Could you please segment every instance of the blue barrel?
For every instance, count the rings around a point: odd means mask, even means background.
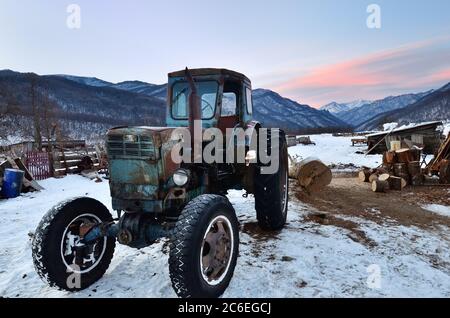
[[[20,170],[14,169],[6,169],[4,173],[4,175],[2,187],[2,193],[3,197],[8,198],[14,198],[20,195],[22,187],[22,183],[24,176],[25,172]]]

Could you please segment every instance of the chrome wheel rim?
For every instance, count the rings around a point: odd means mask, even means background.
[[[219,284],[223,281],[227,274],[233,257],[234,249],[234,232],[231,223],[227,217],[221,215],[213,219],[209,224],[204,234],[200,254],[200,267],[203,280],[209,285],[214,286]]]
[[[79,265],[75,264],[76,256],[76,252],[75,248],[80,245],[81,237],[84,231],[96,224],[101,223],[101,220],[95,215],[87,213],[88,214],[83,214],[73,219],[65,229],[61,240],[60,251],[61,258],[68,271],[79,274],[87,273],[96,267],[105,253],[107,241],[107,237],[97,240],[95,243],[85,246],[89,249],[88,258],[83,258],[83,264]]]

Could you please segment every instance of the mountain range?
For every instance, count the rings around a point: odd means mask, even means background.
[[[73,138],[84,138],[91,139],[95,136],[103,134],[112,126],[125,125],[142,125],[165,126],[167,84],[158,85],[137,81],[129,81],[118,83],[111,83],[97,78],[66,75],[49,75],[41,76],[31,73],[20,73],[8,70],[0,71],[0,111],[3,131],[3,135],[10,134],[14,130],[19,131],[23,138],[29,138],[33,135],[32,122],[33,109],[31,95],[31,82],[35,82],[37,98],[41,100],[46,99],[46,104],[51,104],[51,112],[44,110],[57,121],[67,135]],[[254,111],[254,118],[262,123],[264,127],[280,127],[291,133],[330,132],[350,128],[347,124],[327,112],[310,107],[285,98],[270,90],[257,89],[253,91]],[[15,123],[15,127],[11,127],[11,123]]]
[[[373,101],[359,99],[361,100],[357,100],[350,102],[346,103],[342,103],[332,102],[328,104],[321,107],[320,109],[323,110],[327,111],[333,114],[339,114],[345,112],[347,112],[360,107],[367,104],[369,104]]]
[[[31,83],[35,83],[37,104],[44,104],[51,109],[41,110],[56,121],[65,133],[72,138],[95,139],[102,135],[111,127],[121,125],[146,125],[165,126],[167,84],[158,85],[139,81],[129,81],[113,83],[96,78],[67,75],[49,75],[41,76],[31,73],[21,73],[8,70],[0,71],[0,136],[17,135],[23,138],[30,138],[33,134],[33,109],[31,95]],[[363,131],[380,129],[384,123],[393,121],[402,123],[450,119],[449,93],[450,83],[442,88],[426,92],[387,97],[376,101],[358,100],[348,103],[330,103],[319,109],[304,105],[266,89],[253,89],[254,117],[266,127],[281,127],[289,133],[303,134],[352,130]]]
[[[359,101],[341,104],[334,102],[321,107],[321,109],[329,112],[352,127],[357,131],[373,130],[380,129],[384,123],[393,122],[405,123],[418,122],[429,120],[446,120],[450,119],[450,108],[448,96],[443,93],[449,90],[450,83],[440,89],[417,93],[413,93],[396,96],[390,96],[379,100],[363,102]]]
[[[410,123],[414,123],[441,120],[450,120],[450,83],[438,89],[434,90],[418,99],[414,102],[404,107],[381,113],[373,117],[356,127],[356,130],[363,131],[381,127],[385,123],[396,122],[400,125],[404,125]]]
[[[282,96],[270,90],[264,89],[253,89],[254,114],[254,118],[260,122],[265,127],[281,127],[288,131],[300,133],[304,132],[309,133],[321,130],[329,131],[338,130],[349,128],[349,125],[328,113],[311,107],[307,105],[303,105]],[[126,81],[117,84],[109,83],[106,86],[159,98],[165,102],[167,97],[167,84],[157,85],[139,81]],[[107,82],[94,78],[89,78],[60,75],[60,76],[85,84],[90,82],[94,86],[104,86]]]

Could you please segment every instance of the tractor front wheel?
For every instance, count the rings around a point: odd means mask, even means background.
[[[89,198],[76,198],[59,204],[52,208],[42,219],[36,230],[32,246],[32,254],[35,267],[39,276],[51,286],[70,291],[78,291],[86,288],[101,278],[109,266],[115,249],[115,238],[102,237],[89,244],[82,244],[82,237],[92,227],[104,222],[111,222],[113,218],[108,209],[99,201]]]
[[[197,197],[189,202],[183,210],[175,227],[171,240],[169,263],[170,275],[173,287],[178,296],[185,298],[210,298],[222,295],[232,278],[238,255],[239,236],[238,221],[234,209],[226,197],[208,194]]]

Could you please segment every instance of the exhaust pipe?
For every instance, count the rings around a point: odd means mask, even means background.
[[[201,132],[195,133],[196,129],[195,124],[201,122],[202,117],[201,102],[195,82],[188,68],[186,66],[185,73],[185,77],[190,86],[189,105],[189,130],[191,138],[191,163],[197,163],[196,158],[199,157],[201,158],[201,154],[202,136],[201,125],[199,126]]]

